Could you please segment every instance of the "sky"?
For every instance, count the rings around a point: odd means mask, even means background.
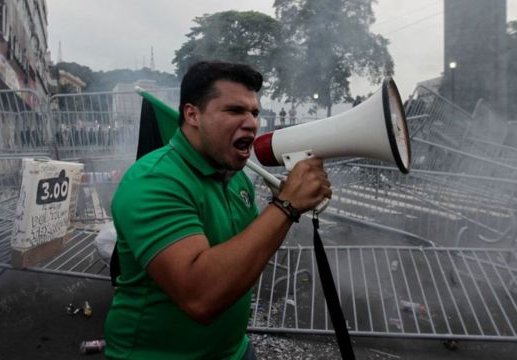
[[[150,65],[152,46],[154,57],[155,69],[172,73],[175,69],[171,63],[175,51],[187,40],[186,35],[194,24],[193,19],[198,16],[229,10],[245,11],[250,10],[259,11],[274,17],[273,0],[109,0],[48,0],[49,44],[52,61],[57,62],[60,54],[63,61],[80,63],[98,71],[126,68],[137,69]],[[440,76],[443,66],[443,0],[378,0],[374,8],[377,20],[370,30],[390,40],[389,50],[395,62],[394,79],[404,100],[412,92],[418,82]],[[363,94],[376,89],[363,79],[353,78],[352,91]],[[517,0],[508,0],[508,20],[517,20]]]

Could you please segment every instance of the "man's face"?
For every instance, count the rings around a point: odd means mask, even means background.
[[[220,80],[215,83],[218,94],[215,98],[211,99],[203,110],[197,108],[197,119],[198,135],[197,140],[198,150],[213,161],[217,167],[229,170],[241,170],[245,165],[247,160],[250,156],[252,144],[257,131],[259,107],[256,93],[247,89],[244,85],[226,80]]]

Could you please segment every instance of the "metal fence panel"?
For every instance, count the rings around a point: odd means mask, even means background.
[[[120,178],[130,165],[135,161],[138,142],[142,97],[135,92],[99,92],[92,93],[57,95],[50,98],[50,126],[52,130],[55,151],[54,155],[57,159],[78,161],[85,164],[85,171],[81,188],[79,205],[77,211],[77,219],[81,221],[93,222],[101,222],[111,219],[111,198]],[[177,88],[148,91],[171,106],[176,107],[179,102],[179,93]]]
[[[26,157],[49,157],[48,143],[49,139],[49,131],[47,113],[47,104],[45,99],[40,99],[34,91],[23,90],[0,90],[0,195],[0,225],[2,234],[9,232],[7,228],[13,220],[16,200],[18,199],[21,182],[21,158]]]
[[[371,336],[512,341],[517,340],[517,263],[512,249],[426,248],[387,246],[327,246],[326,251],[351,335]],[[305,246],[280,248],[260,278],[255,288],[250,327],[253,331],[300,333],[333,333],[332,327],[319,281],[313,248]]]
[[[483,136],[481,122],[426,88],[418,88],[416,97],[407,106],[413,153],[413,171],[406,176],[387,164],[359,159],[342,159],[327,162],[326,166],[333,186],[333,198],[327,210],[320,216],[322,236],[352,335],[370,336],[504,340],[515,340],[517,327],[516,200],[516,147],[502,143],[501,130],[490,136]],[[60,255],[27,270],[108,279],[108,265],[99,255],[94,242],[99,227],[111,219],[111,198],[120,178],[135,159],[141,102],[141,97],[130,92],[57,95],[46,101],[30,98],[33,94],[21,92],[0,92],[0,117],[10,124],[9,131],[2,127],[8,140],[2,139],[0,190],[0,266],[9,266],[9,236],[20,180],[18,172],[20,157],[35,155],[82,162],[85,166],[74,223],[75,230]],[[319,283],[313,250],[310,244],[311,229],[303,222],[292,228],[284,246],[275,255],[255,286],[250,331],[330,333],[332,329]],[[258,203],[264,207],[270,192],[260,179],[255,179]],[[173,106],[178,103],[177,89],[157,95]],[[481,109],[476,116],[484,116]]]

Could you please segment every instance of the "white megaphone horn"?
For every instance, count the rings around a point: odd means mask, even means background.
[[[325,159],[344,157],[359,157],[375,159],[395,164],[402,173],[409,173],[411,158],[410,143],[405,113],[396,84],[391,78],[386,78],[383,82],[382,87],[368,99],[357,106],[346,112],[327,118],[276,130],[257,137],[254,143],[254,152],[259,162],[265,166],[285,166],[287,170],[291,170],[297,162],[311,156],[315,156]],[[274,186],[279,186],[280,181],[256,164],[249,161],[247,166],[262,176]]]

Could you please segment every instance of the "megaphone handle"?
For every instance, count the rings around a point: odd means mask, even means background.
[[[291,153],[282,154],[283,162],[284,160],[284,165],[289,172],[293,169],[297,162],[307,159],[313,156],[312,150],[305,150]],[[317,214],[321,214],[325,210],[329,203],[331,199],[325,198],[322,202],[315,207],[314,212]]]
[[[327,207],[329,205],[330,199],[326,198],[322,201],[322,202],[315,207],[314,212],[317,214],[321,214]]]
[[[257,164],[250,160],[248,160],[246,164],[248,168],[264,178],[268,182],[275,188],[278,190],[281,184],[281,180],[277,178],[266,170]],[[325,198],[321,203],[317,205],[314,211],[317,214],[321,214],[325,210],[329,203],[331,199]],[[288,170],[291,170],[294,165],[291,161],[289,164],[290,165]],[[308,151],[305,158],[307,158],[311,156]],[[298,158],[298,160],[302,160],[302,158]]]
[[[275,177],[275,176],[264,169],[257,164],[250,160],[247,160],[246,166],[250,169],[256,173],[261,176],[276,189],[280,189],[281,181],[281,180]]]

